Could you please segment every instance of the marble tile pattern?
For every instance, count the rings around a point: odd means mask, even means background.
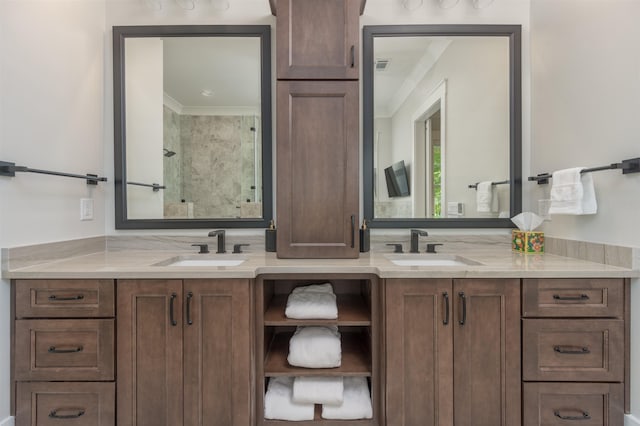
[[[163,108],[163,147],[176,153],[174,156],[169,157],[163,156],[163,183],[165,187],[163,194],[165,207],[165,218],[166,216],[166,205],[174,205],[181,202],[183,181],[182,172],[182,145],[180,139],[180,115],[165,105]]]
[[[94,253],[106,251],[106,236],[95,237],[57,242],[32,245],[10,248],[2,248],[2,270],[22,268],[46,262],[52,262],[67,258],[80,256]]]
[[[374,218],[402,218],[411,217],[411,201],[410,199],[406,201],[401,200],[393,201],[375,201],[374,206]]]
[[[261,159],[260,144],[257,138],[260,133],[259,120],[253,116],[179,115],[165,106],[165,138],[164,143],[166,148],[177,153],[172,157],[164,157],[165,204],[176,204],[183,200],[194,203],[193,218],[204,218],[262,217],[262,208],[255,205],[263,200],[260,192],[256,197],[256,187],[261,191],[261,164],[255,164],[255,158]],[[244,203],[255,203],[251,208],[242,209]],[[176,210],[172,208],[171,213],[176,214]]]
[[[545,252],[551,254],[585,260],[599,263],[627,268],[632,268],[633,264],[633,248],[620,246],[565,239],[545,236]]]

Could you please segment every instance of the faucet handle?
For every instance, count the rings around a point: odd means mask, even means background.
[[[200,249],[199,254],[205,254],[209,253],[208,246],[208,244],[192,244],[192,246],[201,248]]]
[[[403,253],[403,249],[402,244],[398,243],[388,243],[385,245],[389,246],[393,246],[394,248],[394,253]]]
[[[426,248],[426,253],[437,253],[436,250],[436,246],[441,246],[444,244],[440,243],[427,243]]]
[[[233,252],[234,254],[243,253],[242,249],[240,248],[250,246],[250,244],[234,244],[233,247]]]

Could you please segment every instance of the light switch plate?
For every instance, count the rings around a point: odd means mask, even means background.
[[[85,221],[89,220],[93,220],[94,216],[94,208],[93,199],[89,198],[82,198],[80,201],[80,220]]]

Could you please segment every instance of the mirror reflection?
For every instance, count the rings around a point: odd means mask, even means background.
[[[270,97],[263,94],[270,89],[268,67],[269,60],[264,57],[265,41],[263,35],[269,28],[259,27],[246,34],[250,27],[244,27],[234,30],[230,27],[197,27],[188,27],[148,27],[114,27],[114,44],[118,32],[131,33],[121,39],[122,94],[121,113],[123,121],[120,131],[124,167],[120,166],[123,177],[117,202],[122,201],[120,227],[184,227],[235,226],[264,226],[271,214],[271,190],[270,159],[270,123],[262,124],[270,118]],[[116,154],[116,170],[119,158]]]
[[[368,30],[365,26],[365,48],[370,45],[369,57],[365,58],[365,66],[370,67],[369,79],[365,79],[365,104],[369,99],[370,120],[365,114],[365,214],[372,222],[397,219],[424,220],[464,220],[510,218],[519,204],[519,200],[512,201],[514,192],[512,171],[519,174],[511,160],[519,149],[513,127],[515,96],[513,83],[512,52],[513,41],[509,35],[483,34],[481,26],[474,26],[473,30],[447,32],[444,25],[435,30],[416,31],[412,26],[390,28],[389,33],[381,26]],[[368,185],[367,172],[371,181]]]

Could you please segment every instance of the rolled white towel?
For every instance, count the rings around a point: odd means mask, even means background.
[[[293,401],[299,403],[308,403],[338,405],[343,403],[343,377],[330,377],[326,376],[312,377],[302,376],[304,377],[294,377],[293,388]]]
[[[288,297],[285,313],[285,317],[296,319],[336,319],[338,316],[336,297],[330,283],[296,287]]]
[[[344,377],[344,384],[343,403],[340,405],[323,405],[322,410],[322,418],[327,419],[352,420],[361,419],[371,419],[373,413],[370,393],[366,378],[362,377]]]
[[[306,404],[294,402],[292,398],[293,388],[293,377],[275,377],[270,379],[268,385],[264,400],[264,415],[266,419],[271,419],[295,421],[308,420],[313,420],[314,416],[314,404]]]
[[[309,368],[332,368],[341,366],[341,345],[340,334],[337,326],[310,326],[306,327],[299,327],[291,338],[289,344],[289,353],[287,359],[290,365],[295,366]]]

